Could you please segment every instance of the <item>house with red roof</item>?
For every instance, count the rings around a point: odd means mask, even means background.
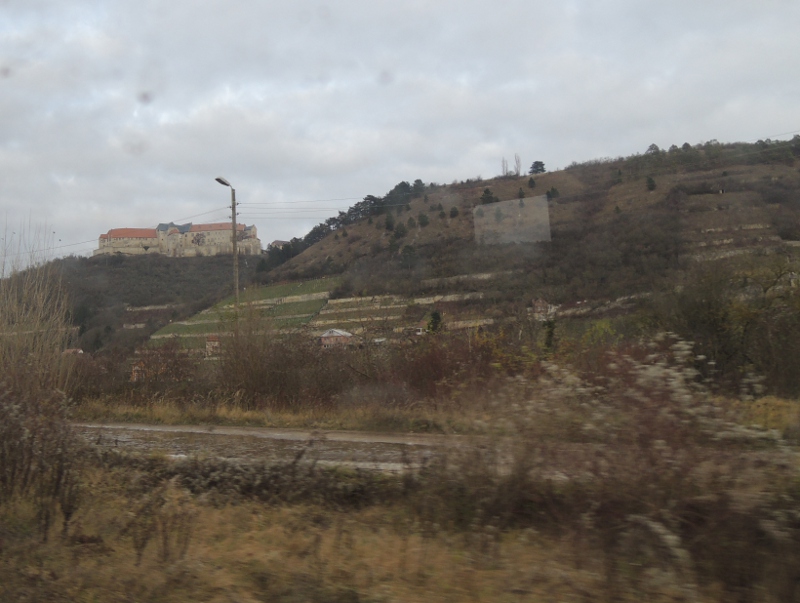
[[[98,246],[93,255],[123,254],[132,255],[160,254],[172,257],[188,257],[232,254],[232,224],[224,223],[198,224],[175,224],[170,222],[160,224],[155,228],[117,228],[100,235]],[[257,255],[261,253],[261,243],[257,236],[256,226],[236,225],[237,252],[241,255]]]

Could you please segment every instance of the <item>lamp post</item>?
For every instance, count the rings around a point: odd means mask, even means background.
[[[238,318],[239,296],[238,256],[237,243],[237,224],[236,205],[235,190],[229,182],[224,177],[217,177],[215,180],[219,183],[231,189],[231,208],[232,230],[232,244],[234,279],[235,303],[235,309]]]

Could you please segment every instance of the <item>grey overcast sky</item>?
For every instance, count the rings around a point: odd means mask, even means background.
[[[162,221],[228,221],[230,193],[213,179],[223,175],[236,186],[242,222],[257,225],[262,243],[303,235],[312,226],[368,194],[382,195],[401,180],[446,181],[499,174],[503,156],[512,166],[517,152],[526,168],[536,159],[552,169],[577,161],[642,152],[652,143],[665,147],[717,139],[724,142],[790,138],[800,127],[800,2],[796,0],[509,0],[501,3],[482,0],[338,0],[333,2],[249,0],[0,0],[0,208],[10,233],[24,223],[54,231],[55,255],[91,252],[100,233],[121,226],[151,227]]]

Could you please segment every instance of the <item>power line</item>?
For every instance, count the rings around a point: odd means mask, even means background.
[[[318,202],[341,201],[359,200],[363,197],[349,197],[345,198],[339,198],[323,199],[307,200],[285,201],[259,202],[247,202],[237,203],[237,205],[269,205],[287,203],[314,203]]]
[[[348,213],[344,210],[333,208],[303,208],[297,209],[285,208],[263,209],[255,208],[246,212],[246,215],[257,215],[267,217],[281,215],[288,213],[295,214],[299,213],[330,212],[331,210],[343,213]],[[409,204],[403,203],[398,204],[388,204],[382,205],[379,207],[384,208],[405,207]]]
[[[800,130],[796,130],[794,131],[781,133],[779,134],[773,134],[768,136],[767,139],[770,139],[774,137],[782,136],[786,136],[796,134],[800,134]]]
[[[282,205],[298,203],[312,203],[317,202],[338,201],[359,200],[363,200],[367,197],[372,196],[379,200],[380,200],[388,196],[402,196],[407,197],[412,196],[416,193],[412,192],[400,193],[388,193],[382,197],[376,197],[371,195],[367,195],[363,197],[354,197],[334,199],[305,200],[295,201],[283,201],[261,202],[243,202],[236,205],[255,205],[259,206],[264,205]]]
[[[333,211],[337,211],[337,208],[300,208],[296,209],[288,208],[279,208],[246,208],[245,211],[262,213],[268,215],[271,213],[283,213],[287,212],[296,213],[304,213],[326,211],[328,212]]]
[[[97,240],[93,239],[92,240],[88,240],[83,242],[67,244],[57,246],[51,248],[53,249],[58,249],[76,246],[96,242],[96,241]]]
[[[308,219],[317,220],[323,220],[327,218],[324,216],[269,216],[270,219],[279,220],[310,220]],[[250,214],[244,214],[238,213],[239,217],[244,218],[251,218],[266,217],[262,216]]]
[[[225,211],[229,209],[227,206],[215,209],[204,212],[187,217],[181,218],[174,221],[175,222],[181,222],[185,220],[189,220],[193,218],[221,211]]]
[[[5,258],[18,257],[26,255],[34,255],[41,252],[49,252],[61,249],[83,245],[97,242],[93,238],[92,240],[55,246],[47,246],[40,249],[33,249],[26,251],[19,251],[15,253],[1,253],[2,257]]]

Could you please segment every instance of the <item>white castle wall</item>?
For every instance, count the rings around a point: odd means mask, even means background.
[[[114,229],[99,238],[98,249],[93,252],[94,256],[113,254],[135,255],[158,254],[174,257],[185,257],[208,256],[232,253],[231,230],[227,224],[211,224],[216,228],[205,230],[191,230],[191,224],[183,225],[179,228],[173,224],[160,226],[158,230],[154,229],[156,237],[138,236],[114,236]],[[239,225],[237,245],[239,255],[257,255],[261,253],[261,243],[257,236],[256,226]],[[116,229],[124,231],[139,230],[145,229]]]

